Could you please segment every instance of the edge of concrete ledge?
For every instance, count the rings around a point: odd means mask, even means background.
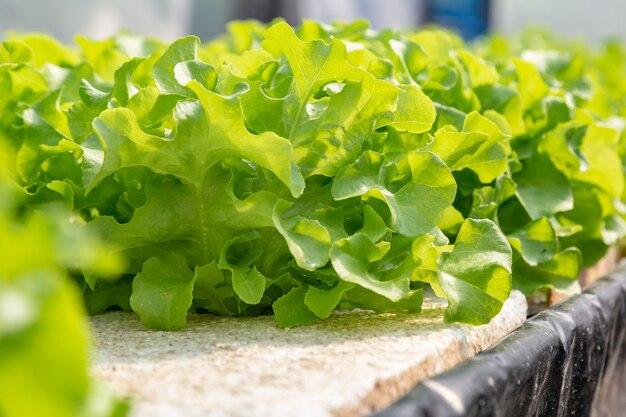
[[[187,329],[181,332],[164,332],[145,329],[134,314],[113,312],[91,318],[96,348],[92,373],[121,393],[134,399],[132,417],[203,417],[208,416],[241,417],[247,416],[268,417],[295,415],[302,417],[350,417],[363,416],[387,406],[406,393],[420,380],[441,372],[492,346],[524,322],[527,310],[525,296],[514,290],[499,314],[488,324],[476,327],[462,324],[444,324],[442,319],[444,304],[437,300],[426,301],[421,314],[378,314],[362,311],[337,313],[317,324],[291,329],[279,329],[270,317],[242,318],[237,319],[208,316],[190,315]]]

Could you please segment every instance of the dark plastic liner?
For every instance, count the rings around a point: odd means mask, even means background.
[[[374,417],[409,417],[496,416],[500,417],[529,416],[612,416],[626,416],[626,265],[622,263],[615,271],[597,282],[593,287],[563,303],[536,315],[494,347],[466,361],[449,371],[421,382],[409,393],[387,409],[377,413]]]

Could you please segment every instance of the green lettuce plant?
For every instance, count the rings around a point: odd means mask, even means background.
[[[529,293],[546,287],[575,291],[581,266],[594,264],[624,233],[622,198],[621,126],[601,110],[601,99],[591,80],[602,82],[589,58],[580,54],[527,49],[516,50],[497,38],[471,47],[447,31],[427,30],[415,33],[370,30],[364,21],[328,25],[306,20],[299,29],[280,21],[266,26],[253,22],[233,22],[225,35],[204,45],[193,36],[169,44],[124,33],[103,42],[77,38],[78,51],[37,35],[17,35],[4,42],[0,54],[0,87],[8,93],[0,98],[0,127],[7,138],[16,185],[26,194],[23,205],[28,211],[48,202],[62,202],[89,232],[102,237],[126,262],[115,282],[104,278],[97,268],[84,268],[79,279],[90,314],[117,308],[136,311],[146,326],[165,329],[183,329],[188,311],[231,316],[274,314],[279,326],[298,326],[328,317],[334,309],[360,308],[377,311],[420,311],[424,289],[449,300],[445,320],[483,325],[496,315],[513,287]]]

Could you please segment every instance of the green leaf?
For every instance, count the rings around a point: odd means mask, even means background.
[[[475,172],[482,183],[489,183],[506,171],[509,152],[508,145],[509,135],[503,133],[497,125],[485,117],[476,112],[471,112],[466,118],[461,133],[448,126],[435,132],[435,138],[429,150],[439,156],[454,172],[467,168]]]
[[[363,227],[359,231],[367,236],[373,241],[377,241],[381,239],[389,230],[386,225],[384,221],[372,207],[367,204],[363,209]]]
[[[583,266],[589,266],[593,265],[601,259],[609,248],[603,237],[603,232],[606,226],[604,218],[606,207],[610,205],[610,199],[602,192],[596,188],[591,187],[583,183],[573,182],[573,206],[571,210],[558,214],[557,219],[563,226],[570,227],[577,227],[578,231],[562,239],[563,245],[567,247],[572,246],[581,250],[583,257]]]
[[[359,153],[365,140],[378,128],[387,124],[391,111],[395,110],[400,90],[392,84],[377,80],[365,73],[361,82],[346,83],[340,92],[331,96],[325,109],[319,117],[307,115],[307,119],[298,120],[293,126],[289,136],[294,146],[294,159],[301,168],[305,177],[316,175],[334,176],[340,168],[353,161]],[[413,128],[419,130],[418,126]]]
[[[215,86],[217,82],[217,72],[214,67],[198,60],[190,60],[177,63],[174,68],[174,77],[179,84],[185,86],[194,80],[208,90],[212,90]]]
[[[498,211],[501,205],[515,195],[516,185],[514,181],[508,176],[504,175],[497,178],[494,186],[487,186],[476,189],[473,192],[472,207],[469,218],[486,218],[498,223]]]
[[[236,265],[228,261],[228,252],[233,244],[258,238],[255,234],[248,238],[245,236],[241,235],[236,238],[228,242],[224,245],[218,266],[219,268],[229,270],[231,273],[233,288],[235,292],[245,303],[252,304],[259,304],[265,290],[266,282],[265,277],[251,264],[260,256],[259,252],[250,251],[236,261]]]
[[[556,213],[568,211],[573,208],[574,202],[570,182],[564,174],[556,168],[547,154],[543,153],[536,153],[529,160],[525,161],[523,170],[513,176],[514,181],[517,183],[517,188],[516,195],[521,203],[532,219],[537,219],[543,217],[550,217]]]
[[[161,93],[166,94],[175,94],[183,96],[189,96],[189,91],[185,86],[193,73],[201,70],[198,65],[192,64],[182,64],[182,63],[196,60],[198,47],[200,40],[194,36],[188,36],[174,41],[155,63],[153,68],[154,74],[154,80]],[[190,75],[190,71],[185,71],[190,65],[195,68]],[[181,65],[177,72],[176,67]],[[182,84],[178,80],[186,82]]]
[[[571,179],[582,171],[588,170],[588,162],[581,151],[581,146],[589,127],[569,123],[563,124],[552,130],[542,137],[537,150],[549,154],[551,160],[557,169]]]
[[[340,41],[333,38],[329,44],[321,40],[316,40],[309,42],[303,42],[298,39],[293,29],[285,22],[279,22],[267,29],[264,34],[266,39],[275,43],[286,56],[291,65],[294,78],[294,88],[293,93],[297,102],[304,103],[316,91],[323,85],[332,81],[337,81],[338,75],[342,81],[360,81],[365,72],[351,66],[345,59],[346,53],[345,45]]]
[[[294,288],[287,294],[278,299],[272,306],[274,312],[277,325],[282,328],[299,326],[313,323],[319,319],[312,311],[308,309],[305,303],[305,299],[307,292],[307,287],[300,287],[298,288]]]
[[[273,217],[274,223],[277,229],[284,237],[299,267],[308,270],[314,270],[326,264],[329,258],[329,254],[332,243],[330,233],[318,220],[312,219],[308,219],[302,216],[298,215],[286,218],[282,215],[293,205],[285,201],[279,201],[276,205],[273,212]]]
[[[310,310],[319,318],[328,318],[332,312],[337,306],[341,300],[345,292],[354,287],[354,285],[341,281],[335,287],[327,290],[314,287],[309,287],[304,299],[306,306]]]
[[[272,226],[272,209],[277,197],[266,191],[259,191],[241,200],[233,194],[230,182],[237,175],[232,168],[215,163],[200,181],[201,188],[197,190],[191,188],[170,177],[153,177],[146,185],[146,203],[134,211],[132,219],[126,223],[121,224],[111,217],[101,215],[89,224],[89,228],[96,230],[102,236],[106,236],[111,246],[143,261],[146,249],[167,252],[173,250],[184,254],[194,264],[200,266],[211,262],[220,258],[224,245],[242,231],[251,228]]]
[[[93,289],[87,287],[84,291],[83,296],[88,314],[92,315],[101,314],[112,308],[118,308],[124,311],[132,311],[130,305],[130,298],[132,291],[132,280],[126,277],[113,281],[108,281],[102,280],[97,283]]]
[[[145,60],[141,58],[133,58],[133,59],[123,64],[114,74],[114,87],[111,96],[118,100],[123,105],[127,105],[130,98],[140,90],[130,81],[136,68]]]
[[[439,263],[439,282],[448,299],[449,304],[444,317],[447,322],[460,322],[477,325],[489,322],[501,309],[511,290],[511,265],[512,259],[511,248],[502,233],[494,223],[489,220],[481,220],[467,219],[462,225],[451,253],[442,253]]]
[[[98,108],[101,112],[111,96],[111,94],[100,90],[92,85],[86,80],[82,80],[81,86],[79,90],[79,95],[83,103],[88,107],[93,108]],[[116,74],[121,71],[119,69]]]
[[[520,253],[525,262],[534,267],[540,263],[544,263],[553,258],[558,249],[558,243],[556,234],[548,218],[542,217],[528,224],[521,230],[508,236],[509,243],[516,251]]]
[[[437,238],[435,235],[424,235],[415,239],[411,246],[411,254],[416,264],[411,277],[412,281],[419,281],[428,283],[438,297],[446,298],[446,294],[439,282],[438,263],[442,253],[450,251],[453,247],[450,245],[435,245]],[[461,216],[459,228],[464,221]]]
[[[624,188],[624,177],[622,171],[622,165],[619,156],[615,150],[619,140],[619,132],[614,129],[595,125],[591,125],[586,131],[580,150],[587,165],[586,169],[582,169],[573,176],[575,180],[594,186],[601,189],[613,198],[621,198]]]
[[[540,289],[550,288],[570,292],[573,285],[576,285],[582,266],[582,257],[579,249],[571,247],[553,256],[553,258],[532,266],[517,256],[513,265],[514,288],[518,289],[528,294]]]
[[[526,111],[532,107],[548,94],[549,88],[543,79],[538,69],[531,63],[517,58],[513,58],[513,62],[515,67],[519,85],[519,89],[522,102],[522,108]]]
[[[472,88],[487,84],[494,84],[499,81],[500,77],[496,69],[492,64],[469,52],[464,50],[457,50],[456,52],[459,57],[466,68],[469,75]]]
[[[388,39],[388,50],[393,51],[384,56],[393,62],[395,76],[401,83],[405,84],[414,83],[414,80],[424,68],[428,65],[429,61],[428,55],[420,45],[410,40]],[[392,31],[382,31],[379,37],[384,38],[395,35]],[[380,60],[383,65],[386,60]],[[369,69],[371,73],[371,67]]]
[[[84,326],[84,319],[78,297],[73,288],[52,269],[36,271],[29,271],[15,280],[7,281],[5,275],[0,280],[0,388],[4,394],[0,397],[0,407],[6,416],[31,415],[49,415],[53,416],[78,415],[88,396],[87,350],[89,343]],[[12,261],[3,257],[3,263]],[[37,401],[32,401],[32,395],[36,395]]]
[[[376,79],[366,71],[354,67],[346,61],[346,44],[336,39],[331,39],[330,44],[320,40],[301,42],[288,24],[281,22],[270,27],[265,33],[265,45],[273,45],[285,54],[293,76],[287,96],[280,100],[269,99],[264,95],[256,95],[257,99],[247,104],[256,107],[268,106],[281,112],[280,125],[274,127],[277,133],[290,139],[293,145],[293,159],[301,169],[305,178],[315,175],[333,176],[343,166],[356,158],[365,139],[377,128],[389,123],[393,111],[397,109],[398,97],[402,90],[388,82]],[[314,96],[325,86],[337,82],[344,84],[339,91],[327,90],[329,98],[316,101]]]
[[[345,294],[342,306],[349,308],[357,308],[374,311],[379,313],[404,311],[418,314],[421,310],[423,299],[423,292],[422,288],[410,291],[406,297],[398,301],[392,301],[385,297],[361,287],[356,286]]]
[[[194,183],[212,163],[228,156],[244,158],[270,170],[289,187],[294,195],[298,195],[302,192],[303,182],[297,170],[290,164],[291,146],[288,141],[270,133],[253,135],[246,130],[237,97],[224,97],[205,89],[194,81],[189,85],[196,93],[204,110],[199,109],[195,102],[179,102],[176,107],[176,118],[180,125],[175,141],[148,134],[142,131],[133,112],[123,108],[105,110],[94,122],[94,127],[103,144],[105,156],[102,168],[89,186],[90,189],[105,177],[126,166],[145,166],[157,173],[170,174],[178,177],[187,183]]]
[[[237,315],[244,312],[238,308],[237,298],[232,285],[229,285],[224,271],[219,269],[216,262],[215,262],[214,262],[195,268],[196,279],[194,283],[193,294],[193,300],[195,305],[204,309],[212,313],[227,317]]]
[[[236,96],[230,97],[225,97],[207,90],[197,82],[193,81],[188,85],[197,95],[204,110],[209,126],[204,139],[209,146],[210,153],[206,156],[212,158],[231,156],[238,156],[264,167],[275,174],[290,190],[294,197],[301,195],[304,188],[304,181],[297,167],[291,162],[292,146],[288,141],[274,134],[268,132],[257,135],[252,134],[244,127],[242,111]]]
[[[44,67],[45,64],[50,64],[68,67],[73,66],[78,64],[80,60],[78,53],[73,49],[65,46],[55,39],[46,35],[34,33],[25,33],[23,34],[10,34],[11,40],[20,42],[28,47],[32,53],[33,64],[39,68]]]
[[[104,81],[113,82],[115,71],[129,59],[127,55],[118,49],[115,44],[115,40],[111,38],[99,41],[92,40],[82,36],[77,36],[75,40],[79,47],[85,60]]]
[[[409,289],[409,283],[410,275],[399,276],[395,279],[384,280],[369,271],[371,263],[382,259],[389,250],[389,246],[374,243],[369,237],[362,233],[356,233],[350,237],[340,240],[333,245],[330,255],[333,267],[341,279],[346,282],[353,283],[385,297],[392,301],[398,301],[407,296]]]
[[[161,258],[150,258],[143,265],[141,273],[137,274],[133,282],[133,289],[130,301],[132,309],[139,315],[143,324],[149,327],[166,330],[179,330],[185,327],[187,313],[192,303],[192,293],[196,275],[190,268],[185,258],[175,253]]]
[[[415,236],[426,233],[434,228],[446,209],[452,204],[456,190],[456,184],[449,170],[442,161],[430,152],[414,152],[407,155],[400,172],[397,171],[396,166],[385,160],[382,155],[372,151],[367,151],[354,163],[341,170],[333,182],[332,193],[335,199],[342,200],[358,196],[365,196],[378,199],[385,202],[390,210],[394,229],[407,236]]]
[[[493,109],[505,117],[511,129],[511,133],[515,136],[522,135],[526,132],[526,127],[523,118],[523,113],[521,105],[521,100],[518,91],[513,88],[499,84],[485,84],[476,88],[475,92],[481,104],[481,108],[485,112]]]
[[[397,110],[394,115],[393,121],[390,126],[399,131],[406,131],[414,133],[422,133],[430,130],[436,118],[436,111],[433,102],[424,94],[420,88],[414,85],[407,85],[400,87],[404,90],[399,96]]]
[[[446,234],[452,235],[456,235],[464,219],[463,215],[455,208],[451,206],[444,211],[442,217],[438,223],[437,226],[440,230]],[[477,216],[470,216],[473,217],[481,217]]]

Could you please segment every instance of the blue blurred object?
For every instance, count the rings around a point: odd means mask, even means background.
[[[455,30],[466,40],[472,39],[485,34],[489,28],[490,0],[425,0],[425,10],[424,15],[426,23],[434,23]]]

